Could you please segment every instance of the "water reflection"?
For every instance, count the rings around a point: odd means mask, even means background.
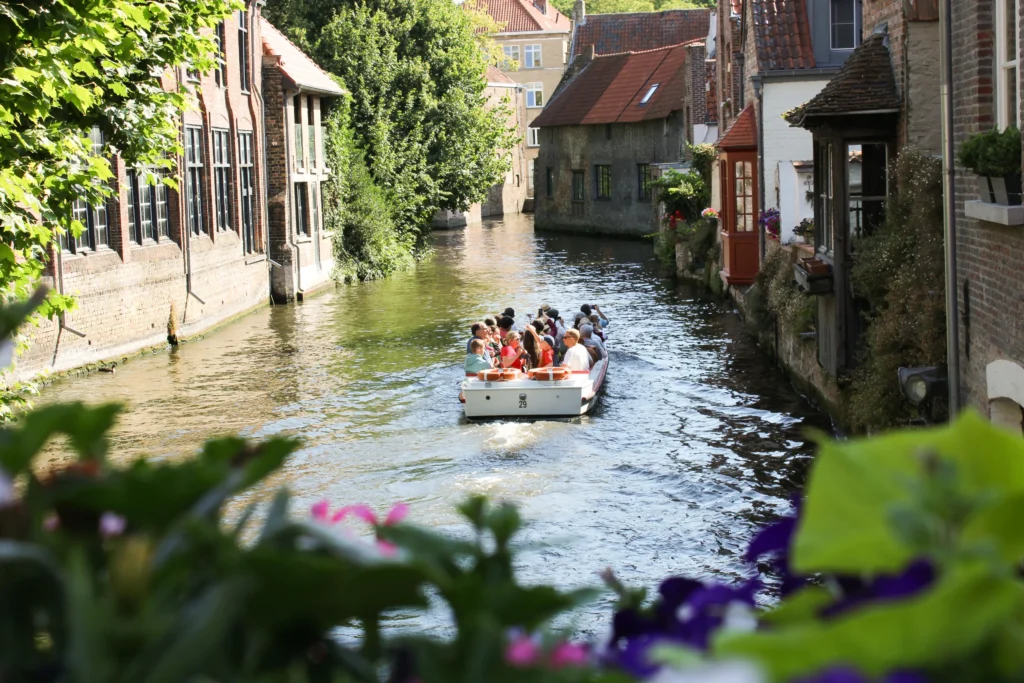
[[[527,579],[573,586],[594,584],[599,570],[612,565],[626,581],[650,584],[670,574],[731,576],[743,571],[738,556],[754,525],[783,509],[803,477],[810,451],[801,433],[807,423],[827,429],[827,420],[802,400],[756,349],[729,308],[659,279],[649,244],[534,233],[529,218],[518,217],[436,235],[436,253],[413,271],[386,281],[343,288],[299,305],[264,309],[198,342],[127,363],[116,372],[65,381],[46,390],[44,400],[124,401],[128,406],[115,435],[117,457],[185,457],[212,435],[237,432],[255,436],[299,434],[306,443],[275,483],[287,483],[302,506],[326,497],[338,503],[363,501],[382,508],[400,499],[411,503],[414,521],[446,528],[456,523],[451,507],[470,491],[516,500],[531,524],[526,536],[535,547],[522,558]],[[547,302],[567,313],[596,300],[611,317],[611,367],[602,401],[591,415],[574,422],[468,424],[456,399],[464,345],[471,321],[510,305],[523,313]],[[582,619],[584,629],[599,627],[601,606]]]

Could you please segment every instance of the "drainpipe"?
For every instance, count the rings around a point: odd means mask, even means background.
[[[272,267],[274,263],[270,257],[269,224],[269,214],[267,204],[269,193],[268,183],[269,167],[265,109],[265,101],[262,95],[262,55],[259,55],[261,60],[261,77],[259,86],[255,88],[255,83],[251,84],[253,92],[258,100],[260,111],[258,119],[261,123],[261,129],[262,145],[261,150],[262,172],[260,176],[260,187],[262,191],[261,212],[260,218],[264,234],[264,253],[267,259],[268,293],[271,304],[273,304],[272,287]],[[250,52],[255,52],[254,41],[250,41]],[[250,54],[250,64],[255,64],[254,55]],[[253,21],[258,21],[258,15]]]
[[[290,149],[288,130],[295,123],[287,120],[287,97],[282,104],[283,109],[282,118],[286,121],[284,134],[287,173],[286,178],[288,204],[290,208],[294,208],[294,195],[292,177]],[[294,231],[288,228],[290,215],[286,215],[285,222],[288,243],[292,249],[295,258],[296,276],[295,282],[296,288],[295,294],[296,300],[300,300],[302,291],[301,282],[301,256],[299,246],[294,237]],[[301,85],[291,96],[293,100],[302,93]],[[299,144],[302,144],[300,139]]]
[[[763,83],[758,75],[752,78],[754,87],[755,98],[757,102],[758,122],[758,168],[759,210],[762,214],[766,207],[764,152],[764,140]],[[766,244],[764,230],[759,227],[758,232],[759,254],[759,263],[764,263]]]
[[[948,403],[950,419],[954,419],[960,411],[959,338],[957,270],[955,171],[952,82],[953,73],[952,42],[952,0],[942,0],[940,11],[940,35],[943,156],[944,174],[944,225],[947,335],[947,367],[949,394]]]

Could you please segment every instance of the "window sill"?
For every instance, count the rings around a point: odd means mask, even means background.
[[[967,217],[987,222],[1008,226],[1024,226],[1024,206],[1009,206],[990,203],[977,200],[965,202],[965,213]]]
[[[609,202],[613,198],[609,197],[605,197],[600,196],[596,197],[595,196],[595,201],[605,202]]]
[[[264,254],[247,254],[245,258],[244,262],[246,266],[255,264],[260,263],[265,263],[267,260],[267,256]]]

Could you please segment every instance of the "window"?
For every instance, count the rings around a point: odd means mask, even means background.
[[[225,22],[221,21],[217,26],[215,36],[217,51],[217,66],[215,69],[215,77],[217,85],[221,87],[226,87],[227,83],[226,78],[226,33]]]
[[[647,104],[653,96],[657,90],[660,84],[656,83],[651,86],[643,97],[639,104],[642,106]]]
[[[542,62],[541,45],[537,44],[533,44],[524,46],[524,54],[525,58],[524,63],[525,68],[541,68]]]
[[[295,158],[296,168],[302,171],[305,167],[305,146],[303,142],[303,127],[302,106],[303,98],[300,94],[293,97],[293,123]]]
[[[215,227],[217,231],[226,231],[231,229],[231,207],[230,176],[231,172],[230,153],[230,132],[226,130],[220,130],[214,129],[213,134],[214,197]]]
[[[69,239],[67,235],[62,235],[60,241],[62,249],[75,253],[91,250],[95,251],[108,245],[108,217],[106,201],[102,201],[99,205],[91,206],[84,200],[79,199],[74,202],[72,208],[72,218],[83,226],[82,231],[78,237]],[[102,131],[97,127],[93,127],[89,132],[90,150],[93,156],[105,156],[105,140]]]
[[[539,139],[540,135],[540,129],[536,128],[530,127],[527,132],[527,147],[539,147],[540,145]]]
[[[238,132],[239,179],[240,183],[241,215],[243,246],[245,253],[254,253],[258,251],[255,236],[254,211],[254,200],[255,192],[254,183],[253,134],[249,132]]]
[[[583,202],[585,199],[585,172],[581,170],[574,170],[572,177],[572,201],[577,202]]]
[[[319,183],[315,182],[310,185],[312,193],[311,211],[312,209],[311,231],[319,237],[320,213],[320,202]]]
[[[736,222],[735,231],[740,232],[748,232],[753,230],[755,225],[753,187],[753,161],[736,161],[734,165],[735,193],[735,210]]]
[[[817,145],[814,162],[815,188],[819,188],[815,209],[815,220],[820,242],[817,246],[819,251],[831,255],[833,251],[834,237],[833,193],[834,185],[832,167],[832,145],[828,142],[822,142]]]
[[[517,67],[520,60],[520,49],[518,45],[507,45],[503,47],[503,51],[505,58],[505,68],[510,68]]]
[[[637,164],[637,171],[638,199],[648,201],[652,200],[652,190],[651,181],[652,183],[651,169],[649,164]]]
[[[546,175],[545,179],[546,191],[546,196],[550,198],[553,197],[554,190],[553,169],[552,167],[546,167]]]
[[[611,170],[609,165],[595,165],[596,192],[596,199],[611,199]]]
[[[127,174],[129,238],[140,245],[148,241],[161,241],[169,239],[168,186],[163,182],[165,175],[163,170],[141,169],[130,169]]]
[[[315,169],[317,165],[316,143],[314,105],[314,97],[311,95],[306,98],[307,130],[307,136],[308,156],[311,168]]]
[[[250,81],[249,66],[250,52],[248,22],[249,17],[247,10],[238,10],[239,68],[240,87],[243,92],[248,92],[250,89]]]
[[[848,253],[853,253],[861,237],[869,237],[883,224],[885,215],[885,205],[888,195],[888,183],[887,146],[883,143],[866,143],[847,145],[847,172],[849,207],[849,217],[846,245]]]
[[[528,189],[532,190],[535,186],[535,160],[530,160],[528,166]]]
[[[857,46],[859,33],[857,23],[856,0],[830,0],[831,9],[830,16],[831,50],[852,50]]]
[[[527,107],[530,108],[539,108],[543,107],[543,83],[537,82],[526,83]]]
[[[1002,129],[1011,126],[1020,127],[1020,107],[1018,89],[1018,36],[1019,16],[1016,0],[996,0],[996,66],[997,70],[996,103],[997,126]]]
[[[296,234],[305,235],[310,235],[309,210],[307,184],[306,182],[294,183],[295,211],[295,226]]]
[[[203,211],[203,189],[205,181],[202,140],[203,136],[203,128],[188,126],[185,130],[186,196],[186,221],[188,230],[194,235],[198,236],[202,233],[204,220]]]

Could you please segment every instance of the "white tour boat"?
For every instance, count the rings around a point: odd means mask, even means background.
[[[607,357],[598,361],[589,372],[571,372],[564,368],[538,368],[525,374],[513,369],[485,371],[465,377],[459,399],[464,403],[466,417],[472,419],[523,417],[532,418],[555,417],[576,417],[587,413],[596,402],[607,372],[609,361]]]

